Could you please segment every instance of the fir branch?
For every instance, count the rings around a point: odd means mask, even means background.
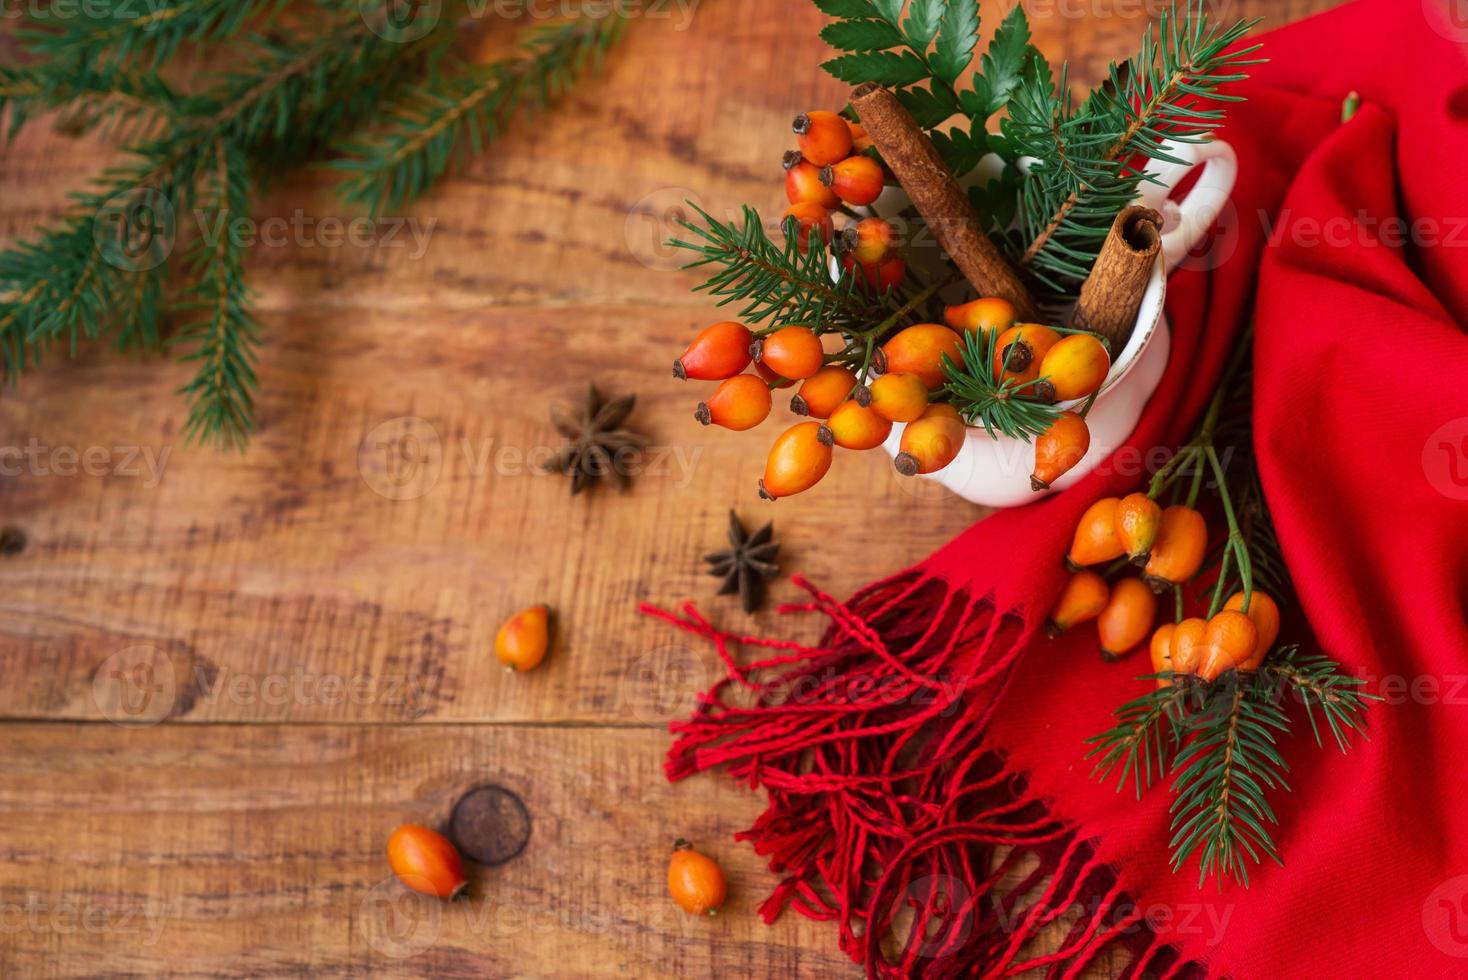
[[[116,330],[118,343],[157,343],[162,278],[173,239],[166,212],[185,213],[193,200],[197,175],[215,170],[221,145],[265,163],[294,160],[319,145],[323,136],[353,118],[447,31],[407,45],[376,35],[356,5],[329,0],[323,5],[334,14],[319,34],[283,44],[254,38],[242,67],[216,76],[217,83],[202,95],[167,101],[167,130],[129,148],[132,160],[103,173],[90,190],[74,195],[72,209],[30,241],[23,241],[0,253],[0,349],[5,377],[13,381],[57,339],[67,338],[74,353],[79,339]],[[191,435],[239,445],[249,430],[251,376],[248,363],[254,330],[243,310],[237,251],[200,264],[198,288],[210,289],[212,311],[208,331],[190,334],[201,343],[202,360],[214,367],[186,390],[195,401],[189,424]],[[40,83],[13,93],[32,100],[48,90]],[[56,63],[41,68],[40,73],[55,78]],[[234,196],[233,212],[247,211]],[[110,77],[125,78],[119,69],[109,69]],[[345,98],[335,91],[344,86],[352,91]]]
[[[536,28],[521,41],[522,56],[479,66],[458,63],[448,66],[443,78],[410,88],[399,101],[381,112],[386,123],[373,134],[338,147],[343,157],[330,165],[351,175],[340,191],[347,200],[368,207],[375,217],[381,209],[392,210],[417,197],[446,172],[457,151],[465,147],[476,155],[497,138],[505,122],[527,104],[540,106],[571,88],[582,73],[599,63],[624,30],[624,17],[583,18]]]
[[[247,24],[263,30],[286,5],[286,0],[90,0],[86,3],[66,5],[64,10],[41,7],[30,11],[31,26],[19,32],[29,51],[58,63],[69,63],[86,67],[137,64],[156,69],[172,58],[183,44],[218,41],[237,33]]]
[[[1266,798],[1266,790],[1289,789],[1284,777],[1288,767],[1276,748],[1277,737],[1289,734],[1289,720],[1256,678],[1230,674],[1227,681],[1212,686],[1202,709],[1189,717],[1189,735],[1174,759],[1172,818],[1172,866],[1175,871],[1195,855],[1199,863],[1199,887],[1211,876],[1230,876],[1248,887],[1248,863],[1258,864],[1265,857],[1282,864],[1268,827],[1279,822]]]
[[[961,364],[944,355],[945,391],[952,403],[969,425],[980,425],[992,436],[1002,435],[1028,442],[1048,430],[1060,413],[1060,408],[1031,398],[1040,379],[1022,382],[1011,378],[995,381],[994,363],[997,333],[989,330],[980,336],[978,331],[964,331]]]
[[[1117,724],[1112,728],[1086,741],[1094,747],[1087,753],[1087,758],[1099,756],[1091,774],[1093,778],[1104,781],[1120,766],[1117,787],[1118,792],[1131,774],[1137,797],[1153,784],[1154,773],[1159,777],[1167,771],[1168,750],[1176,746],[1180,732],[1179,719],[1190,689],[1182,682],[1154,689],[1115,710]],[[1158,674],[1156,678],[1171,680],[1171,674]]]
[[[1380,696],[1360,691],[1366,680],[1342,672],[1339,664],[1322,654],[1305,654],[1295,644],[1276,651],[1259,673],[1258,683],[1281,698],[1287,693],[1293,693],[1299,700],[1310,723],[1317,745],[1323,745],[1316,716],[1317,712],[1323,717],[1339,749],[1344,753],[1350,748],[1350,732],[1356,732],[1365,737],[1364,716],[1369,702],[1381,700]]]
[[[196,376],[178,392],[191,400],[190,415],[184,428],[185,438],[212,441],[220,448],[243,449],[253,428],[253,392],[258,384],[253,366],[259,330],[246,308],[249,292],[243,277],[244,246],[229,232],[230,218],[248,214],[250,201],[246,163],[237,149],[221,138],[215,146],[216,168],[209,181],[211,201],[206,211],[214,240],[206,233],[190,263],[197,280],[182,308],[196,310],[205,316],[184,328],[174,340],[180,345],[195,345],[195,349],[180,360],[197,363]]]
[[[681,225],[698,236],[699,241],[671,240],[669,246],[688,250],[699,256],[683,268],[719,268],[697,289],[720,298],[719,306],[742,302],[739,318],[753,324],[769,321],[772,328],[792,324],[808,325],[819,332],[838,331],[860,333],[881,316],[884,308],[867,299],[859,290],[856,277],[844,271],[833,281],[831,251],[818,232],[811,234],[807,252],[799,252],[793,218],[784,225],[786,244],[778,247],[767,235],[761,217],[752,207],[744,206],[742,227],[722,222],[690,202],[705,226],[684,221]]]
[[[1257,21],[1240,21],[1222,30],[1210,24],[1200,0],[1185,0],[1181,14],[1175,5],[1143,39],[1142,50],[1122,66],[1112,65],[1108,84],[1099,87],[1079,110],[1070,102],[1063,74],[1057,91],[1046,91],[1038,74],[1028,78],[1019,87],[1002,130],[1016,152],[1038,159],[1030,172],[1020,213],[1029,243],[1018,260],[1044,285],[1060,295],[1072,290],[1088,273],[1115,212],[1134,197],[1148,161],[1177,162],[1164,148],[1165,142],[1198,142],[1223,119],[1222,109],[1207,108],[1209,103],[1236,99],[1219,93],[1220,86],[1248,77],[1240,69],[1260,62],[1250,57],[1259,47],[1234,48]]]
[[[9,108],[10,119],[5,136],[10,142],[34,115],[61,108],[56,125],[58,130],[72,136],[103,128],[111,138],[134,139],[154,133],[164,124],[170,114],[181,110],[185,101],[156,72],[119,69],[103,71],[48,62],[26,67],[0,66],[0,113]]]

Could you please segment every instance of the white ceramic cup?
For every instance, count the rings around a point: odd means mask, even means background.
[[[1171,144],[1167,151],[1184,164],[1156,164],[1150,169],[1162,183],[1143,183],[1140,200],[1164,214],[1162,249],[1147,285],[1132,335],[1114,363],[1087,418],[1092,437],[1090,449],[1080,463],[1053,484],[1049,491],[1034,492],[1029,484],[1034,460],[1033,444],[971,427],[958,457],[948,467],[927,476],[970,502],[992,508],[1019,506],[1076,484],[1127,441],[1164,372],[1170,352],[1170,331],[1164,312],[1167,274],[1200,242],[1219,215],[1234,186],[1237,174],[1237,156],[1226,142],[1216,141],[1199,144]],[[1182,201],[1172,202],[1168,197],[1169,190],[1196,164],[1204,165],[1197,182]],[[883,447],[894,457],[899,452],[903,425],[897,424]],[[886,201],[881,213],[894,213]],[[1062,403],[1068,409],[1082,402]]]

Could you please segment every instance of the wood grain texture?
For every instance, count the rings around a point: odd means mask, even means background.
[[[829,941],[827,927],[791,914],[767,928],[754,911],[770,884],[759,858],[728,838],[733,822],[752,818],[758,802],[751,793],[713,794],[669,786],[660,776],[664,739],[655,731],[465,726],[157,726],[120,735],[108,725],[11,725],[0,745],[4,876],[0,883],[0,958],[9,977],[561,977],[854,976],[859,973]],[[496,869],[471,866],[467,896],[449,905],[409,893],[387,874],[384,829],[409,821],[439,826],[462,791],[485,781],[501,784],[523,798],[535,821],[525,852]],[[731,891],[723,915],[690,918],[665,899],[667,855],[679,835],[720,859]]]
[[[931,485],[900,480],[879,455],[845,456],[817,491],[766,507],[753,494],[772,429],[741,436],[701,429],[690,417],[701,387],[672,381],[667,366],[694,329],[718,317],[662,244],[688,199],[724,215],[746,202],[771,212],[781,203],[779,161],[796,111],[840,102],[846,88],[818,71],[820,14],[793,0],[702,0],[685,31],[679,15],[635,23],[600,75],[403,213],[393,238],[368,248],[336,244],[321,219],[349,219],[321,171],[293,175],[260,197],[255,216],[284,218],[285,244],[258,244],[247,266],[264,332],[258,436],[246,456],[223,456],[181,443],[183,366],[85,345],[73,360],[61,349],[0,399],[0,525],[24,532],[26,549],[0,561],[0,761],[0,975],[54,977],[109,976],[853,976],[827,927],[789,918],[766,930],[750,910],[775,882],[749,850],[728,840],[758,810],[757,798],[716,778],[668,788],[660,771],[666,724],[714,674],[710,653],[635,615],[636,601],[698,599],[719,622],[745,624],[734,599],[715,599],[698,557],[720,543],[728,509],[775,518],[786,570],[802,570],[838,595],[921,558],[980,515]],[[474,904],[490,921],[445,912],[438,941],[407,958],[381,952],[383,925],[365,908],[386,873],[380,850],[392,825],[447,805],[463,783],[488,776],[522,792],[538,823],[527,853],[477,881]],[[640,397],[632,425],[653,440],[657,464],[630,491],[568,499],[565,483],[530,468],[558,444],[547,411],[593,382]],[[33,126],[0,153],[0,241],[28,236],[115,152]],[[1032,0],[1036,41],[1085,85],[1134,45],[1154,2]],[[660,894],[664,839],[681,833],[714,842],[735,883],[732,914],[711,924],[678,919]],[[558,610],[557,648],[535,675],[508,677],[493,663],[490,642],[503,617],[536,600]],[[1218,0],[1219,16],[1265,16],[1266,27],[1334,5],[1334,0]],[[107,916],[161,910],[158,940],[142,943]],[[112,922],[101,934],[68,917],[20,913],[32,898]],[[989,29],[1010,4],[983,3]],[[750,629],[774,628],[774,613],[759,614]],[[771,600],[796,597],[782,581]]]

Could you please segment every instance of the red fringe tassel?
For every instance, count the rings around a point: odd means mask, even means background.
[[[701,696],[693,717],[669,725],[676,738],[665,767],[671,781],[717,767],[768,795],[768,808],[737,839],[749,841],[783,880],[759,909],[768,923],[789,907],[810,918],[838,922],[840,946],[873,977],[1006,977],[1040,971],[1047,977],[1074,978],[1105,953],[1114,971],[1125,977],[1202,974],[1156,937],[1088,842],[1027,793],[1026,782],[983,737],[1011,664],[1039,626],[916,571],[871,586],[843,604],[796,576],[812,601],[782,607],[782,612],[820,612],[830,623],[819,647],[731,634],[714,627],[689,603],[677,614],[644,604],[641,610],[712,642],[726,674]],[[740,664],[735,647],[763,650],[764,658]]]

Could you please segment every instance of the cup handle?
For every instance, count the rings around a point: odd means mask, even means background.
[[[1170,273],[1204,237],[1222,212],[1237,179],[1238,165],[1236,153],[1228,143],[1218,139],[1204,143],[1165,143],[1164,150],[1182,163],[1154,161],[1148,169],[1161,183],[1143,182],[1140,189],[1144,202],[1162,212],[1170,228],[1161,236],[1165,268]],[[1195,185],[1181,201],[1171,202],[1167,193],[1198,163],[1204,166]]]

